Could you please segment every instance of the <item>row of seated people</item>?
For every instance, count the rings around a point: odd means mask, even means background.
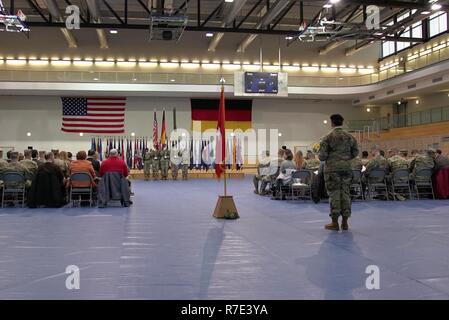
[[[373,147],[371,151],[371,158],[366,150],[362,152],[362,157],[358,157],[352,160],[352,169],[355,171],[360,171],[362,182],[362,194],[366,188],[369,178],[371,182],[381,182],[370,176],[374,170],[381,170],[385,171],[385,178],[388,183],[396,170],[406,170],[410,173],[409,180],[414,181],[418,171],[427,169],[432,171],[438,189],[443,189],[441,193],[443,198],[449,197],[449,191],[443,191],[449,184],[446,178],[438,179],[438,173],[447,172],[443,169],[449,168],[449,158],[441,154],[441,150],[412,151],[412,157],[406,158],[401,155],[398,149],[392,149],[388,151],[387,159],[384,152],[377,147]],[[263,195],[271,194],[273,199],[279,199],[279,191],[285,185],[291,185],[291,174],[296,170],[306,170],[311,171],[310,177],[310,181],[302,181],[312,186],[311,194],[315,200],[326,196],[323,173],[324,163],[321,163],[311,152],[304,160],[301,151],[297,152],[294,157],[290,149],[285,150],[279,150],[278,157],[269,161],[261,162],[258,168],[258,174],[253,178],[255,188],[254,193]],[[268,184],[271,187],[267,190]]]
[[[84,151],[79,151],[76,155],[76,160],[70,161],[66,161],[55,155],[56,152],[49,152],[45,153],[44,157],[34,160],[31,150],[24,151],[24,159],[19,161],[19,152],[8,152],[8,161],[0,160],[0,188],[3,192],[8,188],[21,187],[25,187],[27,194],[27,200],[29,207],[61,207],[67,203],[67,199],[68,191],[75,188],[91,188],[94,194],[98,192],[99,206],[104,206],[110,198],[111,194],[111,187],[121,191],[123,203],[126,206],[131,204],[130,197],[130,181],[126,180],[126,187],[119,186],[108,178],[106,181],[104,178],[117,173],[121,178],[126,179],[129,173],[128,167],[123,160],[119,158],[117,150],[113,149],[109,153],[108,159],[100,163],[95,157],[94,152],[90,150],[89,155]],[[9,173],[17,173],[23,176],[23,181],[7,181],[5,175]],[[71,178],[80,173],[82,173],[90,178],[79,181],[75,180]],[[104,182],[98,185],[99,180]]]

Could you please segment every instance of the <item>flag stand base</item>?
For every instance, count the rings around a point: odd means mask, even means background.
[[[238,212],[236,207],[232,196],[219,196],[217,202],[213,215],[213,217],[220,219],[238,219],[239,217]]]

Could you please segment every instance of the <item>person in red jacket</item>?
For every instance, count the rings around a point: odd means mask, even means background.
[[[118,152],[116,149],[112,149],[109,151],[109,155],[108,159],[102,162],[100,168],[99,176],[102,177],[105,173],[110,172],[118,172],[122,173],[124,177],[127,177],[129,173],[129,170],[126,164],[123,160],[118,157]]]

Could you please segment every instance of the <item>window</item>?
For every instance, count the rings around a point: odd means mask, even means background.
[[[382,51],[381,58],[383,58],[408,48],[417,43],[414,42],[403,41],[383,41],[382,44]],[[405,38],[423,38],[423,27],[422,22],[417,22],[401,31],[395,34],[391,34],[388,36],[393,36]],[[408,12],[400,15],[395,18],[395,21],[388,22],[387,26],[391,26],[402,21],[407,18],[414,14],[416,11],[415,9]]]
[[[447,17],[447,13],[443,12],[437,12],[429,17],[429,36],[432,37],[444,32],[447,31],[447,22],[448,18]]]

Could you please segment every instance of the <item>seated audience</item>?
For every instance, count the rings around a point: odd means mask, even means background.
[[[394,173],[396,170],[403,169],[409,169],[409,165],[406,159],[405,159],[399,155],[399,151],[397,148],[393,148],[390,153],[391,155],[387,160],[390,172],[390,173]]]
[[[38,151],[33,149],[31,153],[31,157],[33,162],[34,162],[38,165],[39,165],[38,158]]]
[[[294,157],[294,160],[297,171],[298,170],[304,169],[306,162],[303,156],[303,154],[301,150],[297,151]]]
[[[306,155],[306,159],[304,167],[305,170],[315,171],[319,169],[321,162],[311,150],[308,150]]]
[[[268,168],[269,168],[270,162],[270,157],[269,159],[270,154],[269,151],[266,151],[261,154],[259,161],[259,164],[257,170],[257,174],[253,177],[253,181],[255,189],[254,192],[259,195],[259,183],[268,173],[267,167]]]
[[[442,155],[442,154],[441,150],[435,150],[437,151],[433,153],[434,163],[435,161],[434,171],[437,172],[442,169],[444,168],[448,168],[449,166],[449,158],[446,156]]]
[[[86,160],[87,156],[86,151],[79,151],[76,155],[76,160],[72,161],[70,165],[70,175],[80,172],[85,172],[89,174],[91,178],[91,183],[87,182],[77,181],[72,181],[71,184],[74,187],[80,188],[87,187],[91,186],[96,187],[95,178],[96,180],[96,174],[93,168],[92,163],[88,160]]]
[[[38,167],[37,163],[32,160],[32,150],[25,150],[24,153],[24,160],[20,161],[20,162],[23,166],[27,168],[31,175],[31,180],[33,179],[37,172]]]
[[[362,157],[361,162],[362,160],[362,166],[363,166],[367,167],[366,166],[369,161],[369,155],[368,151],[363,151],[362,153]]]
[[[130,188],[130,181],[126,179],[129,173],[128,167],[123,160],[119,158],[119,152],[115,149],[110,149],[108,159],[102,162],[100,168],[100,175],[102,178],[98,186],[98,199],[99,207],[105,207],[109,200],[120,200],[124,206],[128,206],[132,204],[130,197],[131,193]],[[119,173],[121,175],[116,175],[115,173]]]
[[[1,165],[0,166],[0,178],[4,173],[9,172],[19,173],[23,175],[25,179],[25,186],[28,187],[32,184],[31,183],[33,176],[31,172],[24,166],[20,163],[18,159],[19,157],[19,153],[14,151],[9,153],[10,161],[11,162]]]
[[[102,177],[105,173],[110,172],[117,172],[122,173],[124,177],[127,177],[129,173],[129,170],[126,164],[123,160],[119,158],[118,151],[115,149],[111,149],[109,152],[109,157],[101,163],[99,176]]]
[[[99,176],[100,167],[100,163],[96,158],[95,160],[96,152],[95,150],[89,150],[88,153],[87,160],[91,162],[94,170],[97,176],[98,174]]]
[[[73,154],[71,152],[67,152],[67,160],[69,164],[73,161]]]
[[[296,166],[294,162],[293,161],[293,154],[291,150],[290,149],[286,149],[284,153],[284,159],[281,164],[279,170],[279,174],[272,188],[272,193],[273,199],[279,199],[278,190],[279,192],[280,187],[287,185],[291,180],[292,171],[296,171]]]
[[[372,159],[368,161],[364,175],[365,178],[369,176],[369,175],[373,170],[377,170],[379,169],[384,170],[388,175],[389,169],[389,165],[387,160],[382,155],[382,150],[381,150],[376,146],[375,146],[371,149]],[[379,179],[372,179],[371,182],[381,182],[381,180]]]
[[[65,159],[67,154],[64,152],[59,152],[59,150],[52,150],[52,152],[54,155],[54,164],[58,166],[61,170],[65,178],[69,177],[68,176],[68,165],[66,159]]]
[[[362,171],[363,165],[362,159],[358,156],[357,157],[351,160],[351,169],[353,170],[357,170]]]
[[[421,170],[426,169],[428,169],[433,170],[435,165],[434,159],[432,157],[432,153],[430,150],[428,151],[416,154],[415,158],[411,161],[410,166],[410,171],[412,172],[411,177],[411,179],[416,180],[416,173]]]
[[[3,159],[3,150],[0,150],[0,167],[2,164],[6,164],[7,162],[7,161]]]
[[[28,197],[28,204],[30,208],[34,208],[42,206],[49,207],[54,207],[56,208],[65,205],[66,200],[64,176],[60,167],[54,163],[54,154],[51,152],[47,152],[45,156],[46,162],[39,166],[36,176],[32,184]]]
[[[285,159],[283,159],[285,152],[283,148],[279,149],[277,157],[270,160],[269,166],[267,172],[267,174],[262,177],[261,182],[259,194],[263,195],[267,194],[267,188],[268,184],[273,184],[279,174],[279,170],[281,162]]]
[[[45,156],[46,152],[44,151],[39,151],[38,153],[38,157],[37,164],[40,165],[44,163],[45,163]]]

